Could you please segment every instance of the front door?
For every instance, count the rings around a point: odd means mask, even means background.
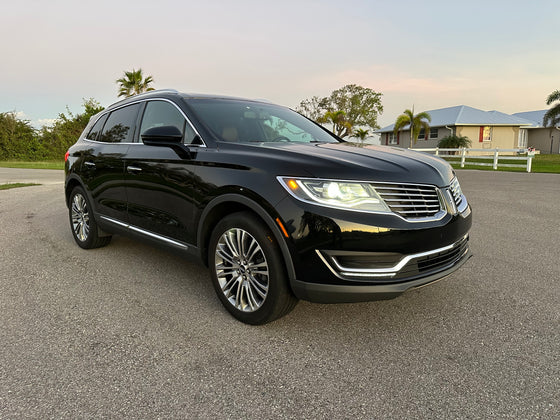
[[[140,137],[138,142],[129,148],[125,164],[125,178],[128,201],[128,218],[131,229],[153,236],[167,238],[186,243],[194,243],[196,232],[192,232],[192,220],[194,212],[192,194],[194,170],[190,160],[184,156],[179,156],[171,147],[151,146],[143,144]],[[176,126],[183,134],[185,143],[190,143],[195,137],[194,131],[178,107],[172,103],[161,99],[147,102],[140,126],[140,135],[148,129],[159,126]]]

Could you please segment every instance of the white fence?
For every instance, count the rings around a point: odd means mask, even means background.
[[[532,160],[534,156],[534,151],[526,149],[482,149],[460,148],[409,148],[412,150],[426,152],[435,152],[435,155],[440,155],[440,152],[461,152],[458,154],[444,156],[448,158],[460,159],[460,166],[464,168],[466,159],[493,159],[493,163],[483,162],[467,162],[466,165],[488,166],[492,166],[495,171],[499,166],[506,167],[513,167],[526,168],[526,172],[531,172],[532,164]],[[500,161],[517,161],[522,160],[527,162],[522,164],[510,163],[500,163]],[[472,152],[483,152],[487,154],[472,154]],[[519,156],[519,154],[526,154],[526,156]],[[511,154],[517,152],[517,156]]]

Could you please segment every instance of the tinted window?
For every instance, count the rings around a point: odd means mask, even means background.
[[[105,115],[98,119],[98,120],[91,129],[87,135],[86,138],[92,140],[97,140],[99,134],[100,134],[104,124],[107,118],[107,115]]]
[[[218,138],[230,142],[269,142],[280,141],[303,142],[326,142],[331,143],[339,141],[335,137],[319,126],[296,112],[286,108],[274,105],[255,102],[224,99],[189,99],[188,103],[205,125],[211,129]]]
[[[105,142],[132,142],[134,133],[134,129],[140,104],[135,104],[130,106],[124,107],[114,111],[110,114],[105,125],[102,133],[99,139],[97,140]]]
[[[191,127],[180,111],[173,104],[163,101],[152,101],[147,103],[144,113],[141,126],[140,133],[143,133],[150,128],[162,126],[174,126],[182,133],[186,143],[191,143],[195,136],[194,130]]]

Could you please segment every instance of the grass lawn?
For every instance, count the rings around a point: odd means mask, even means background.
[[[15,188],[30,186],[40,185],[41,184],[31,183],[10,183],[8,184],[0,184],[0,190],[5,190]]]
[[[64,169],[64,161],[38,161],[34,162],[28,161],[0,161],[0,167],[11,168],[39,169],[53,169],[60,170]]]
[[[541,154],[535,156],[532,162],[532,168],[531,172],[536,173],[560,173],[560,154]],[[500,157],[497,171],[526,172],[526,167],[518,168],[501,167],[500,163],[509,164],[526,164],[526,162],[521,160],[518,161],[514,160],[504,160]],[[489,170],[493,170],[492,166],[487,166],[469,165],[469,160],[467,156],[464,168],[461,168],[460,163],[456,163],[450,162],[455,169],[466,169]],[[471,162],[488,163],[493,164],[493,158],[491,157],[488,159],[472,159]],[[452,159],[455,161],[460,160],[460,156],[456,156]],[[450,159],[445,156],[440,156],[449,161]]]

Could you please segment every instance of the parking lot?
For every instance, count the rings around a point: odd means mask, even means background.
[[[284,319],[257,328],[238,323],[223,309],[212,289],[206,269],[160,249],[116,235],[108,247],[87,252],[72,241],[61,183],[0,191],[0,418],[372,418],[560,418],[560,175],[466,171],[457,171],[463,189],[473,208],[471,247],[475,256],[450,278],[389,301],[336,305],[301,303]]]

